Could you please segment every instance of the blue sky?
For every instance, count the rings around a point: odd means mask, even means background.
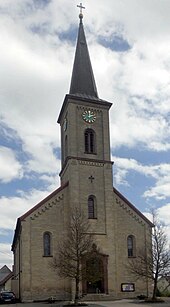
[[[0,137],[0,267],[5,264],[11,266],[12,256],[10,249],[17,218],[40,201],[59,186],[60,158],[60,130],[56,122],[65,94],[69,91],[78,25],[78,17],[79,11],[76,6],[78,2],[74,0],[4,0],[0,4]],[[145,214],[153,207],[158,209],[160,219],[167,225],[167,233],[170,239],[170,31],[170,0],[137,0],[104,0],[92,1],[86,0],[82,3],[86,8],[83,21],[91,59],[98,91],[100,97],[113,103],[110,113],[110,125],[111,153],[113,162],[114,186],[140,210]]]

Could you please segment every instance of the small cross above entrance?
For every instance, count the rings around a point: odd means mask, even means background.
[[[95,178],[91,175],[89,178],[91,182],[92,183]]]
[[[80,5],[77,5],[78,8],[80,8],[80,13],[82,16],[82,9],[86,9],[85,8],[82,4],[81,2]]]

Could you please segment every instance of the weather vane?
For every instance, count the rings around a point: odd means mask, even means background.
[[[83,18],[83,16],[82,9],[86,9],[85,8],[82,4],[81,2],[80,5],[77,5],[78,8],[80,8],[80,12],[79,17],[82,18]]]

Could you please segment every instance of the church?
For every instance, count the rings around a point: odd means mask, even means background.
[[[139,250],[144,250],[147,256],[147,245],[151,240],[151,235],[153,224],[113,186],[113,163],[110,158],[111,154],[109,128],[109,113],[112,103],[99,98],[94,77],[84,30],[83,23],[82,5],[80,5],[79,25],[76,50],[69,94],[65,96],[58,119],[61,129],[61,158],[60,185],[57,189],[23,215],[18,218],[12,245],[12,249],[14,257],[13,280],[13,290],[22,302],[48,299],[50,296],[54,296],[59,300],[71,299],[74,290],[72,280],[62,278],[49,266],[49,262],[57,253],[57,244],[62,241],[66,234],[67,226],[69,222],[71,209],[76,206],[83,210],[90,225],[90,232],[94,236],[100,255],[103,273],[98,283],[98,289],[87,280],[83,280],[81,286],[82,294],[86,297],[91,295],[98,296],[98,300],[102,296],[110,298],[130,298],[139,295],[148,295],[150,288],[149,280],[136,280],[127,268],[127,263],[136,257]]]

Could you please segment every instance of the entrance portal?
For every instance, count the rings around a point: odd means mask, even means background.
[[[85,294],[92,293],[98,294],[101,293],[107,293],[108,291],[108,287],[107,282],[108,284],[107,277],[107,256],[96,253],[94,253],[86,262],[86,281],[83,281],[83,293],[87,293]]]
[[[101,280],[95,282],[94,283],[90,282],[87,281],[87,293],[99,293],[97,294],[102,293],[104,293],[103,281]]]

